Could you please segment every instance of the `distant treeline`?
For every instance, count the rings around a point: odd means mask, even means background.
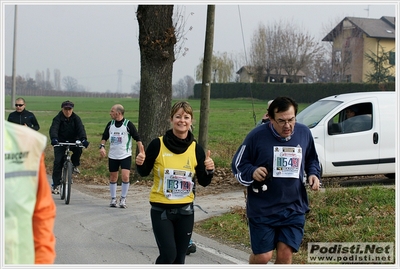
[[[88,92],[66,91],[44,90],[40,89],[32,90],[26,89],[28,90],[22,90],[16,89],[16,97],[21,96],[55,96],[78,97],[91,97],[114,98],[139,98],[139,94],[127,93],[114,93],[108,92],[104,93],[96,92]],[[11,91],[6,91],[5,95],[11,95]]]

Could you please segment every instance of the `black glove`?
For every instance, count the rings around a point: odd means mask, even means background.
[[[89,142],[86,140],[82,140],[82,144],[86,149],[89,145]]]
[[[52,138],[51,141],[51,145],[53,145],[53,146],[58,144],[59,143],[57,138]]]

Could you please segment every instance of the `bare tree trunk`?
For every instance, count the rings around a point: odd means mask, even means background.
[[[173,62],[175,61],[174,48],[176,41],[175,29],[173,25],[172,17],[173,13],[173,5],[139,5],[137,11],[137,18],[139,26],[139,43],[141,59],[141,70],[140,89],[139,110],[138,131],[145,149],[153,139],[164,134],[170,126],[169,120],[172,97],[172,80]],[[136,179],[140,176],[135,172],[132,178]]]
[[[200,117],[199,140],[199,144],[204,148],[202,149],[207,150],[208,138],[208,125],[209,105],[210,99],[211,77],[211,73],[212,55],[213,49],[214,29],[215,5],[208,5],[207,14],[206,36],[205,41],[204,61],[203,66],[203,74],[202,89],[201,98]]]
[[[146,148],[151,140],[163,134],[170,126],[169,120],[172,97],[172,80],[173,62],[175,61],[174,48],[176,41],[175,31],[172,20],[173,10],[173,5],[139,5],[137,11],[137,17],[139,25],[139,42],[141,58],[141,71],[138,130],[145,148]]]

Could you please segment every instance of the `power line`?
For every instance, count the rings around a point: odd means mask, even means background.
[[[240,7],[238,4],[238,9],[240,22],[241,28],[242,36],[244,51],[246,66],[249,66],[247,59],[246,49],[245,45],[243,29],[241,17],[240,11]],[[253,98],[251,83],[249,83],[251,99],[252,103],[253,115],[254,122],[256,126],[257,123],[256,114],[255,114]]]
[[[240,11],[240,7],[238,4],[238,9],[240,22],[242,37],[243,44],[244,50],[245,60],[247,66],[248,64],[246,50],[244,37],[243,30],[241,15]]]

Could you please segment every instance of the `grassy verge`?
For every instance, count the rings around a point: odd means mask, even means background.
[[[310,207],[311,211],[307,214],[304,237],[299,252],[294,254],[293,259],[293,264],[307,264],[308,259],[307,244],[313,242],[395,242],[395,189],[379,186],[372,186],[372,187],[338,189],[329,188],[324,191],[316,192],[309,192]],[[246,250],[250,252],[250,241],[249,237],[246,217],[244,208],[234,208],[228,213],[202,221],[195,224],[195,231],[201,234],[206,234],[213,238]]]
[[[235,152],[247,134],[255,125],[255,120],[259,121],[266,110],[267,101],[262,100],[240,99],[217,99],[210,101],[208,141],[208,147],[211,151],[212,157],[217,167],[230,167],[231,160]],[[90,145],[84,152],[81,159],[81,174],[80,178],[89,183],[97,183],[108,182],[108,175],[107,162],[106,158],[101,159],[99,155],[98,148],[104,128],[110,119],[109,112],[113,104],[121,103],[125,108],[125,117],[133,122],[140,131],[140,126],[138,126],[139,100],[132,98],[99,98],[75,97],[69,99],[75,103],[74,110],[81,118],[84,123]],[[53,117],[61,110],[60,106],[63,101],[69,98],[61,97],[35,96],[25,97],[27,106],[26,109],[33,112],[37,117],[40,127],[39,132],[49,137],[49,130]],[[201,100],[189,100],[194,110],[194,136],[198,138]],[[54,157],[52,147],[49,140],[45,153],[46,155],[46,165],[49,175],[52,171],[52,164]],[[10,107],[10,96],[6,96],[5,101],[5,109],[6,107],[5,119],[7,119],[9,113],[15,109]],[[305,107],[308,104],[299,104],[299,110]],[[108,151],[108,142],[106,148]]]

